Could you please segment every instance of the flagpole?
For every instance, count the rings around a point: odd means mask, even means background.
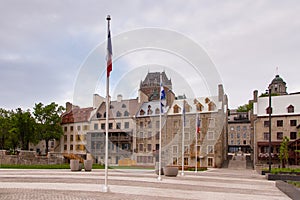
[[[195,157],[196,161],[195,168],[195,173],[197,173],[197,163],[198,159],[197,154],[197,150],[198,138],[197,140],[198,136],[197,138],[198,134],[197,136],[198,132],[198,129],[197,131],[198,127],[198,114],[196,114],[195,123],[195,134],[196,138],[195,151]]]
[[[184,114],[185,110],[185,102],[183,99],[183,103],[182,116],[182,169],[181,176],[184,176],[184,129],[185,123],[184,125],[185,121],[184,123],[185,118],[184,120],[185,115],[184,117],[185,113]]]
[[[105,183],[103,188],[103,192],[109,192],[108,181],[108,134],[109,128],[108,124],[109,116],[109,70],[107,67],[107,71],[106,88],[106,121],[105,128],[106,132],[105,145]],[[111,19],[109,15],[108,15],[106,19],[108,22],[108,33],[109,37],[110,37],[110,21]],[[107,62],[109,64],[107,65],[112,64],[108,62],[112,62],[110,58],[107,58]],[[108,43],[108,47],[110,41],[107,41]],[[110,38],[109,38],[107,39],[110,40]],[[112,56],[110,55],[107,56]],[[109,52],[107,53],[109,54]]]
[[[161,135],[162,127],[162,110],[163,112],[162,107],[162,93],[160,96],[160,113],[159,117],[160,121],[160,125],[159,130],[160,128],[159,137],[159,159],[158,174],[158,181],[161,181],[162,180],[161,175],[161,152],[162,150],[161,145],[161,141],[162,133]],[[162,75],[160,72],[160,87],[162,87],[163,87],[162,84]],[[161,92],[163,90],[160,88]]]

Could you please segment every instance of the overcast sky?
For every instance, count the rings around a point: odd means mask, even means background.
[[[265,91],[277,72],[287,82],[288,92],[300,92],[299,72],[300,71],[300,1],[256,0],[226,1],[201,1],[163,0],[157,1],[149,0],[107,1],[79,0],[75,1],[59,0],[46,1],[20,0],[0,0],[0,7],[0,92],[0,108],[13,109],[20,107],[25,109],[34,107],[34,103],[42,102],[46,104],[54,101],[62,105],[67,101],[73,102],[74,89],[82,67],[91,53],[105,42],[107,31],[105,18],[108,13],[112,16],[111,29],[113,37],[129,31],[147,27],[152,27],[175,31],[192,40],[204,49],[215,65],[224,86],[225,92],[228,96],[230,108],[235,108],[248,102],[252,97],[253,90],[257,89],[260,93]],[[137,89],[141,80],[151,68],[145,66],[154,64],[144,57],[161,57],[153,63],[165,65],[163,59],[176,60],[153,51],[148,51],[142,55],[129,55],[114,64],[111,81],[114,87],[122,88],[115,75],[121,76],[122,71],[130,70],[133,64],[147,71],[134,71],[140,75],[127,80],[127,84]],[[186,93],[181,87],[176,74],[172,74],[172,66],[165,66],[166,69],[170,69],[169,75],[172,79],[177,94]],[[94,92],[104,95],[103,82],[99,79]],[[99,54],[99,59],[104,61],[98,65],[105,66],[105,55]],[[185,78],[184,82],[188,82],[189,77],[182,74],[181,78]],[[92,72],[101,76],[101,70]],[[134,62],[138,57],[140,61],[138,65]],[[130,95],[136,94],[133,90]]]

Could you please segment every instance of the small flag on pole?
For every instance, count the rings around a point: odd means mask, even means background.
[[[111,36],[110,31],[110,27],[108,24],[108,33],[107,48],[107,77],[111,76],[110,75],[111,70],[112,72],[112,49]]]
[[[199,132],[200,134],[200,128],[201,124],[200,126],[201,122],[199,115],[197,115],[197,120],[196,118],[197,122],[196,125],[197,125],[196,129],[198,134]]]
[[[163,109],[165,105],[164,104],[162,101],[163,100],[167,99],[166,98],[164,88],[162,84],[163,83],[160,84],[161,88],[160,100],[161,106],[161,113],[165,112],[163,110]]]

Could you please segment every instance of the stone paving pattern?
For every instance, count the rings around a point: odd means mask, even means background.
[[[102,193],[102,187],[104,183],[104,170],[94,170],[91,172],[72,172],[69,170],[29,170],[7,169],[0,169],[0,200],[16,200],[22,199],[26,200],[39,199],[43,200],[47,199],[60,200],[64,199],[81,200],[106,199],[143,199],[147,200],[160,199],[164,200],[171,199],[228,199],[232,200],[239,199],[280,200],[291,199],[275,187],[275,182],[266,180],[265,177],[258,174],[253,170],[242,169],[238,168],[220,169],[210,169],[205,172],[185,172],[185,176],[169,177],[162,176],[162,181],[158,181],[153,170],[109,170],[109,182],[110,193]]]

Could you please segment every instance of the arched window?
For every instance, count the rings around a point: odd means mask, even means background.
[[[122,116],[121,112],[117,111],[116,116],[117,117],[121,117]]]
[[[216,105],[212,102],[211,101],[208,105],[208,110],[210,111],[214,111],[216,109]]]
[[[142,117],[145,113],[145,111],[144,110],[140,110],[140,114]]]
[[[174,105],[173,109],[173,113],[179,113],[179,107],[176,103],[176,105]]]
[[[287,108],[288,113],[294,113],[294,106],[293,105],[289,105]]]
[[[155,109],[155,114],[159,114],[160,113],[160,109],[158,108]]]
[[[101,113],[97,113],[96,116],[97,118],[101,118]]]
[[[124,116],[129,116],[129,112],[127,111],[125,111],[124,114]]]

